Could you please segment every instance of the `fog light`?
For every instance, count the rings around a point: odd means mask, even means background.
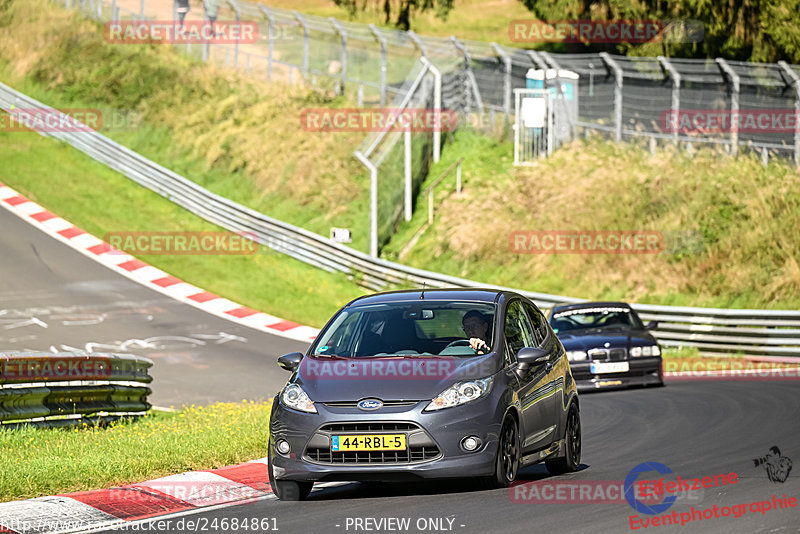
[[[476,450],[480,445],[480,441],[478,437],[470,436],[463,439],[462,443],[462,447],[466,450],[470,452]]]
[[[290,446],[288,442],[284,440],[278,440],[276,444],[276,448],[279,453],[284,454],[284,455],[289,453],[290,451]]]

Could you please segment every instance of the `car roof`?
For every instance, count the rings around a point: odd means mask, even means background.
[[[467,301],[491,303],[497,302],[503,294],[512,295],[516,294],[502,290],[478,288],[449,288],[437,289],[420,289],[391,291],[362,296],[350,302],[348,306],[384,303],[432,301]]]
[[[560,304],[553,307],[551,313],[569,310],[573,310],[586,308],[609,307],[619,307],[632,309],[629,303],[618,301],[588,301],[590,302],[572,303]]]

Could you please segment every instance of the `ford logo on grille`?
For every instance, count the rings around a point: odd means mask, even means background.
[[[362,410],[369,411],[373,411],[378,409],[383,406],[383,402],[379,400],[375,399],[366,399],[357,403],[357,407]]]

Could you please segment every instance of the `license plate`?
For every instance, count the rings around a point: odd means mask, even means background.
[[[590,370],[592,374],[612,373],[627,372],[629,371],[629,362],[595,362],[590,365]]]
[[[331,438],[331,451],[371,451],[394,450],[406,450],[406,436],[403,434],[379,435],[333,435]]]
[[[621,385],[623,381],[619,380],[605,380],[597,383],[599,387]]]

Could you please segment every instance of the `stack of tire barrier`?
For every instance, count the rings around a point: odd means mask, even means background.
[[[70,426],[78,424],[102,424],[122,417],[142,415],[152,406],[146,400],[151,391],[146,385],[153,381],[148,372],[153,360],[133,355],[72,352],[68,353],[22,353],[0,353],[0,428],[13,427],[28,424],[38,426]]]

